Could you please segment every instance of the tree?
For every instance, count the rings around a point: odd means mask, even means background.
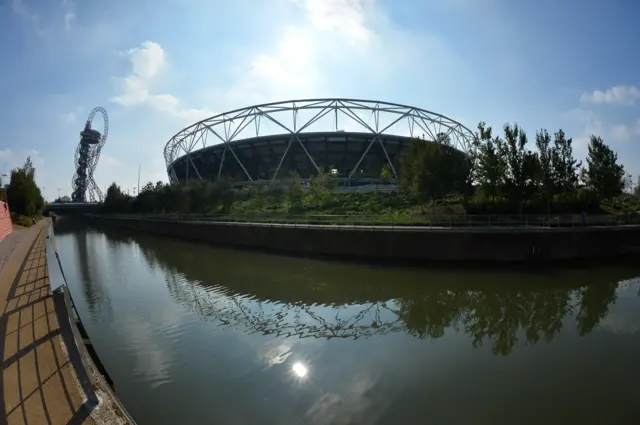
[[[286,188],[285,191],[285,196],[287,208],[290,212],[297,211],[302,207],[302,203],[304,196],[304,190],[300,181],[300,176],[296,171],[291,172],[289,177],[284,183]]]
[[[583,176],[586,186],[595,192],[600,199],[609,199],[622,193],[624,186],[623,180],[625,172],[623,166],[617,163],[617,154],[608,146],[603,141],[600,137],[591,136],[588,148],[587,167],[584,171]]]
[[[545,128],[536,133],[536,146],[538,150],[539,166],[539,172],[538,177],[539,185],[539,189],[542,196],[547,205],[547,212],[550,213],[550,206],[555,190],[554,167],[554,151],[550,143],[550,137]]]
[[[475,140],[477,156],[475,173],[475,177],[480,188],[483,194],[491,198],[494,204],[496,197],[502,194],[502,190],[504,186],[505,176],[507,169],[507,164],[505,160],[505,151],[504,142],[497,136],[492,138],[492,128],[481,122],[478,126],[479,132]]]
[[[554,146],[552,154],[553,174],[555,185],[555,192],[561,194],[573,194],[577,187],[579,179],[578,171],[582,165],[582,163],[573,158],[572,145],[572,138],[566,139],[564,131],[561,129],[555,133]]]
[[[435,200],[446,197],[456,186],[459,170],[462,165],[449,145],[416,140],[411,142],[401,159],[401,186],[403,190],[413,195],[423,207],[425,202],[430,201],[435,214]]]
[[[392,170],[391,164],[388,162],[382,167],[380,176],[382,181],[384,185],[389,184],[389,183],[394,177],[393,168]]]
[[[122,192],[121,188],[115,183],[112,183],[108,188],[102,208],[104,212],[111,213],[118,213],[125,212],[128,208],[127,209],[128,204],[131,199],[130,196]]]
[[[41,214],[44,203],[40,190],[34,180],[34,176],[33,169],[30,158],[27,158],[24,166],[12,170],[10,180],[10,184],[6,191],[6,195],[9,203],[10,210],[18,215],[31,216]]]
[[[330,204],[334,200],[333,185],[331,179],[331,175],[320,168],[317,175],[312,176],[309,180],[309,194],[311,202],[320,207],[324,207]]]
[[[507,168],[508,168],[505,181],[506,190],[509,194],[512,201],[518,205],[519,211],[522,214],[522,202],[530,198],[533,193],[538,165],[538,159],[537,155],[526,149],[528,140],[525,132],[516,124],[514,126],[504,125],[505,139],[505,153]]]

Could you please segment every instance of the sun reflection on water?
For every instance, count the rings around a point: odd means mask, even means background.
[[[305,378],[308,374],[308,367],[304,364],[301,362],[297,362],[293,364],[292,369],[291,369],[295,376],[299,378]]]

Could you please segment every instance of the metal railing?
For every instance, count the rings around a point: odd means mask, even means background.
[[[49,282],[54,301],[55,310],[62,332],[63,339],[67,347],[70,359],[83,390],[88,400],[93,406],[97,406],[100,402],[95,390],[96,383],[89,369],[89,354],[83,340],[81,330],[82,326],[79,315],[71,296],[55,244],[55,238],[53,230],[53,224],[50,220],[47,232],[46,241],[46,252]]]
[[[395,215],[322,215],[274,213],[262,213],[260,214],[114,214],[109,216],[121,218],[169,221],[209,222],[232,224],[273,225],[291,227],[305,227],[326,226],[350,228],[360,227],[399,228],[409,227],[477,229],[484,228],[500,229],[511,228],[539,228],[549,229],[640,225],[640,214],[602,215],[437,215],[423,215],[417,216]]]

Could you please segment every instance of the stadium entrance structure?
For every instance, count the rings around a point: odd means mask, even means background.
[[[304,180],[317,174],[321,168],[332,175],[335,181],[348,186],[398,181],[401,152],[410,141],[420,139],[428,143],[446,143],[465,155],[472,149],[473,133],[462,124],[442,115],[414,107],[378,101],[351,99],[307,99],[286,101],[252,106],[217,115],[193,124],[173,136],[165,146],[164,155],[170,182],[177,183],[191,179],[212,180],[222,177],[230,178],[235,185],[252,184],[288,178],[295,172]],[[390,175],[383,179],[382,171],[386,164]]]

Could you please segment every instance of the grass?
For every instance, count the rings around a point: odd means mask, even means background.
[[[465,205],[461,196],[457,195],[436,201],[434,205],[421,205],[412,198],[401,192],[374,191],[370,192],[335,192],[318,203],[307,191],[298,205],[292,208],[282,195],[248,194],[235,199],[228,212],[220,214],[218,205],[209,209],[199,209],[207,214],[198,213],[168,214],[188,220],[219,220],[226,221],[280,223],[368,225],[382,224],[405,225],[474,226],[525,225],[558,227],[565,226],[640,224],[640,215],[631,214],[640,211],[640,200],[632,196],[624,195],[589,210],[590,214],[582,215],[583,208],[559,202],[553,209],[542,208],[531,203],[522,209],[522,215],[503,198],[491,202],[478,196]],[[545,212],[556,210],[550,214]]]

